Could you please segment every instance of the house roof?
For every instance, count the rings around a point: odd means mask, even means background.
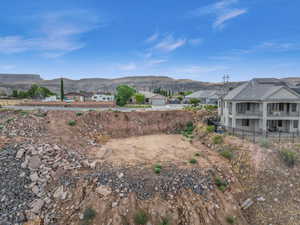
[[[158,94],[156,94],[151,92],[143,91],[139,91],[139,93],[144,95],[146,99],[147,98],[151,98],[155,96],[156,95]]]
[[[285,89],[297,96],[298,96],[300,101],[300,97],[293,89],[289,88],[287,84],[281,80],[274,78],[255,78],[250,81],[241,85],[234,89],[229,92],[224,98],[226,100],[247,100],[252,101],[259,100],[259,101],[267,99],[270,96],[281,89]]]
[[[186,96],[186,98],[218,98],[218,90],[202,90],[198,91]]]

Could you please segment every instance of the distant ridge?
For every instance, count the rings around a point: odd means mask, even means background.
[[[176,79],[166,76],[158,76],[150,75],[148,76],[130,76],[111,79],[103,78],[87,78],[76,80],[65,78],[64,79],[65,92],[77,92],[81,91],[96,92],[107,92],[114,93],[118,85],[123,84],[134,86],[137,90],[148,91],[152,91],[156,88],[160,88],[174,92],[185,91],[195,91],[209,89],[217,89],[221,87],[223,83],[213,83],[190,80],[191,79]],[[59,78],[51,80],[43,80],[40,75],[30,74],[0,74],[0,91],[11,94],[13,89],[24,90],[29,89],[32,84],[36,83],[48,88],[55,93],[60,93],[60,80]],[[240,83],[231,83],[231,86],[236,86]]]

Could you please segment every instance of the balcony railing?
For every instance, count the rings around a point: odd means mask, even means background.
[[[278,111],[272,111],[274,112],[269,112],[268,111],[267,116],[272,117],[298,117],[300,116],[300,112],[294,112]]]
[[[239,116],[261,116],[264,114],[260,111],[245,111],[243,112],[237,112],[236,115]]]

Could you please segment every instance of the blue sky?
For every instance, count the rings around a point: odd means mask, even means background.
[[[37,73],[47,80],[62,76],[74,79],[93,77],[113,78],[122,76],[145,75],[162,75],[185,79],[191,79],[205,81],[221,81],[224,74],[229,74],[232,80],[245,80],[254,77],[283,77],[300,75],[300,13],[300,1],[274,0],[188,0],[184,1],[166,0],[130,0],[124,1],[118,0],[53,0],[49,1],[37,0],[32,1],[24,0],[1,1],[0,29],[0,73]]]

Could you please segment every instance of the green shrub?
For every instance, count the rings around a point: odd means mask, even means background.
[[[96,216],[96,211],[94,209],[90,208],[86,208],[83,214],[82,225],[87,225],[91,223]]]
[[[162,166],[159,164],[155,164],[153,169],[156,174],[160,174],[161,170],[162,170]]]
[[[148,215],[143,211],[138,211],[134,216],[134,223],[137,225],[143,225],[147,224],[148,220]]]
[[[196,154],[195,152],[195,157],[200,157],[202,154],[198,152]]]
[[[69,120],[68,123],[69,126],[75,126],[76,125],[76,121],[74,120]]]
[[[227,216],[226,219],[227,223],[230,224],[235,224],[235,217],[231,216]]]
[[[232,160],[234,156],[234,154],[232,150],[230,149],[224,149],[220,151],[220,155],[227,159]]]
[[[189,121],[186,125],[185,129],[182,131],[182,135],[189,138],[193,138],[193,137],[192,135],[195,128],[195,127],[192,121]]]
[[[28,112],[26,111],[22,111],[21,109],[20,113],[23,117],[24,116],[28,115]]]
[[[15,120],[14,118],[10,118],[6,120],[6,123],[9,123]]]
[[[223,136],[219,135],[216,135],[212,137],[212,140],[213,144],[222,144],[224,140],[223,141]]]
[[[38,117],[43,117],[47,116],[47,113],[45,112],[40,112],[33,114]]]
[[[262,139],[261,139],[259,143],[261,147],[265,148],[269,148],[270,146],[269,140],[265,138],[264,138]]]
[[[4,128],[4,125],[0,124],[0,130]]]
[[[213,111],[217,109],[218,107],[215,105],[206,105],[205,104],[204,109],[208,111]]]
[[[229,184],[220,177],[216,177],[215,180],[215,184],[218,188],[220,191],[224,192],[226,189],[228,185]]]
[[[84,114],[82,112],[78,112],[77,111],[76,116],[82,116]]]
[[[168,218],[163,218],[162,221],[157,225],[170,225],[170,222]]]
[[[211,125],[206,127],[206,131],[209,133],[211,133],[215,131],[215,126]]]
[[[283,160],[286,164],[287,166],[292,167],[294,166],[297,160],[297,153],[291,150],[285,149],[281,150],[280,149],[280,154]]]
[[[189,163],[194,164],[198,163],[196,162],[198,161],[194,158],[193,158],[189,160]]]

